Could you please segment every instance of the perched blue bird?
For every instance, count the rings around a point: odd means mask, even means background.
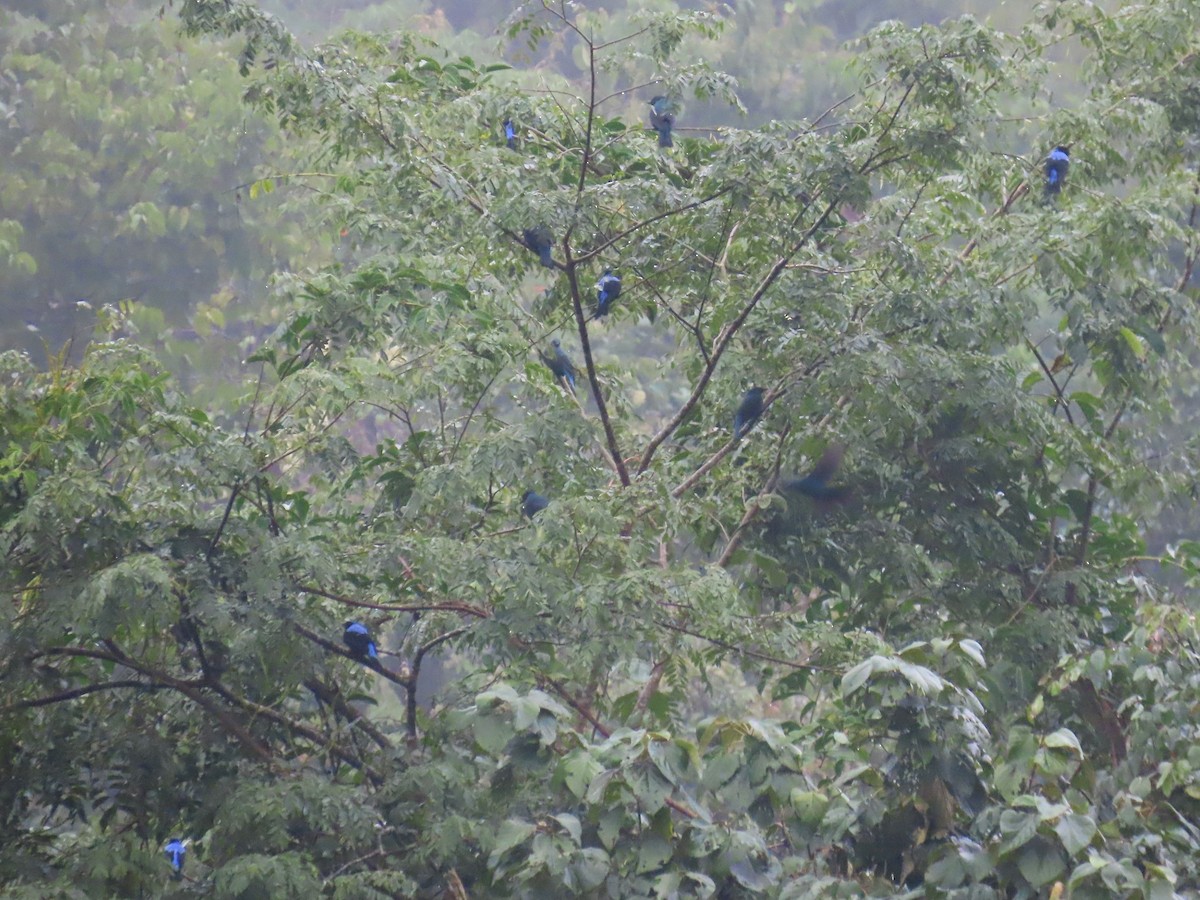
[[[544,225],[539,225],[531,229],[524,229],[523,238],[528,247],[539,254],[542,265],[551,268],[555,267],[551,253],[553,245],[553,238],[549,228]]]
[[[734,416],[734,427],[735,439],[741,439],[754,425],[763,412],[763,400],[765,389],[761,387],[752,387],[745,392]]]
[[[516,144],[515,131],[511,119],[507,118],[503,122],[503,126],[506,140],[506,144],[509,149],[516,149]]]
[[[602,318],[608,314],[612,302],[620,296],[621,288],[621,278],[615,275],[607,268],[597,283],[597,307],[592,319]]]
[[[1060,193],[1069,169],[1069,148],[1060,145],[1055,147],[1048,156],[1045,163],[1045,197],[1048,199]]]
[[[183,841],[177,838],[173,838],[165,845],[164,852],[167,858],[170,862],[173,870],[173,878],[178,880],[182,878],[182,872],[186,851]]]
[[[829,482],[840,466],[844,453],[844,448],[835,445],[828,448],[818,461],[812,472],[805,476],[783,482],[781,487],[784,492],[800,492],[818,501],[831,503],[844,500],[851,490],[845,486],[831,486]]]
[[[659,147],[673,147],[672,130],[675,120],[671,103],[667,97],[660,95],[653,98],[649,101],[650,108],[650,124],[653,129],[658,132]]]
[[[522,496],[521,501],[521,512],[527,517],[532,519],[535,514],[545,509],[549,504],[548,498],[531,490],[526,490]]]
[[[343,637],[344,642],[352,654],[368,665],[378,668],[379,662],[376,645],[367,627],[359,622],[348,621],[344,623],[345,629]]]
[[[538,350],[543,362],[547,365],[558,380],[568,387],[573,396],[575,395],[575,380],[576,370],[572,361],[562,348],[559,339],[552,339],[552,345],[555,351],[551,357]]]

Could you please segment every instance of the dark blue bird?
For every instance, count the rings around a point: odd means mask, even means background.
[[[348,621],[344,623],[345,628],[343,640],[351,653],[361,661],[373,667],[379,667],[379,662],[376,645],[367,627],[359,622]]]
[[[597,306],[592,319],[598,319],[607,315],[610,310],[611,303],[620,296],[621,288],[621,280],[619,276],[614,275],[611,271],[606,269],[597,284]]]
[[[521,501],[521,510],[524,515],[531,519],[539,512],[543,510],[548,506],[549,502],[548,498],[533,491],[527,489],[522,496]]]
[[[557,379],[569,389],[573,396],[575,395],[575,380],[576,370],[572,361],[562,348],[559,339],[552,339],[552,345],[555,351],[550,357],[539,350],[539,354],[544,362],[550,369]]]
[[[534,228],[523,230],[523,238],[528,247],[539,254],[542,265],[551,268],[555,267],[551,253],[553,245],[553,239],[549,228],[544,225],[539,225]]]
[[[1069,169],[1069,151],[1067,147],[1057,145],[1048,156],[1045,163],[1045,197],[1048,199],[1060,193]]]
[[[182,878],[182,869],[184,862],[186,851],[183,841],[174,837],[165,845],[164,852],[167,858],[170,862],[173,870],[173,877],[177,880]]]
[[[650,125],[658,134],[658,142],[660,147],[673,147],[672,132],[675,118],[670,101],[667,97],[660,95],[653,98],[649,101],[650,108]]]
[[[516,143],[515,132],[511,119],[507,118],[503,122],[503,126],[506,140],[506,144],[509,149],[516,149]]]
[[[734,420],[735,439],[741,439],[754,425],[763,412],[763,400],[765,389],[761,387],[752,387],[746,391],[735,413]]]
[[[781,487],[784,492],[800,492],[818,501],[831,503],[844,500],[851,490],[845,486],[831,486],[829,482],[840,466],[844,453],[844,448],[835,445],[826,449],[814,468],[808,475],[783,482]]]

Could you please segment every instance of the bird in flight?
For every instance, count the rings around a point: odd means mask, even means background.
[[[826,503],[835,503],[846,499],[850,492],[850,488],[843,485],[836,486],[829,483],[839,468],[844,454],[844,448],[837,445],[828,447],[810,473],[802,477],[785,481],[781,486],[783,491],[802,493],[818,501]]]

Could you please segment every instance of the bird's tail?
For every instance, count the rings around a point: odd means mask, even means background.
[[[552,251],[550,247],[545,247],[539,251],[539,253],[542,265],[548,268],[554,268],[554,263],[552,255]]]

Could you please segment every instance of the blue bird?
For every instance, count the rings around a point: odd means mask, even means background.
[[[551,268],[555,267],[552,256],[553,238],[549,228],[544,225],[539,225],[534,228],[523,230],[523,239],[528,247],[539,254],[542,265]]]
[[[566,385],[574,397],[575,393],[575,380],[576,370],[572,361],[562,348],[559,339],[553,339],[552,344],[554,351],[553,356],[548,356],[539,350],[539,354],[544,362],[558,380]]]
[[[507,118],[503,122],[503,126],[506,140],[506,144],[509,149],[516,149],[516,144],[515,131],[511,119]]]
[[[752,387],[746,391],[735,413],[734,420],[734,427],[735,439],[741,439],[754,425],[763,412],[763,400],[765,389],[761,387]]]
[[[183,841],[177,838],[173,838],[165,845],[164,852],[167,858],[170,862],[173,870],[173,878],[177,880],[182,879],[182,872],[186,851]]]
[[[1048,156],[1045,163],[1045,197],[1048,199],[1060,193],[1069,169],[1069,148],[1060,145],[1055,147]]]
[[[597,284],[597,307],[592,319],[598,319],[607,315],[610,309],[610,304],[621,295],[621,278],[613,274],[610,270],[606,269]]]
[[[367,665],[378,668],[380,664],[378,657],[376,644],[370,635],[369,629],[364,625],[358,622],[346,621],[344,625],[345,629],[343,637],[344,642],[352,654]]]
[[[828,448],[808,475],[798,478],[785,481],[781,486],[784,492],[800,492],[818,501],[832,503],[844,500],[851,490],[845,486],[831,486],[829,482],[840,466],[844,453],[844,448],[835,445]]]
[[[533,491],[527,489],[522,496],[521,501],[521,510],[524,515],[531,519],[539,512],[545,509],[549,504],[548,498]]]
[[[658,134],[658,142],[660,147],[673,147],[672,132],[672,127],[675,121],[675,116],[672,110],[671,103],[667,97],[661,95],[653,97],[649,102],[650,108],[650,125]]]

